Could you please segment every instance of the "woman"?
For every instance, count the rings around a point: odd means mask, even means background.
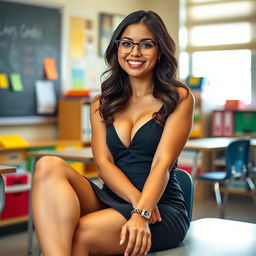
[[[45,256],[52,255],[112,255],[116,254],[133,255],[142,255],[152,251],[164,250],[177,246],[184,238],[189,227],[186,207],[181,190],[177,182],[175,172],[177,159],[189,135],[192,123],[194,99],[187,87],[176,80],[176,72],[177,64],[174,55],[174,43],[160,17],[153,12],[137,11],[127,16],[116,29],[106,51],[106,60],[109,66],[108,75],[102,85],[102,94],[93,98],[91,106],[92,146],[95,162],[98,168],[98,175],[104,182],[104,187],[100,189],[75,171],[61,159],[53,157],[43,157],[37,163],[33,183],[33,212],[37,234]]]

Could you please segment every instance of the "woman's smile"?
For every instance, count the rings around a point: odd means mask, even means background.
[[[145,61],[138,60],[128,59],[127,62],[129,67],[135,69],[136,69],[140,68],[144,65]]]

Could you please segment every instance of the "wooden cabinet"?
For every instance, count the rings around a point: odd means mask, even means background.
[[[89,100],[85,99],[62,99],[59,101],[58,112],[58,135],[60,140],[79,140],[85,142],[90,141],[91,135],[90,123],[89,112]]]

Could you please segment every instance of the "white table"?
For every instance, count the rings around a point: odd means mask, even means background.
[[[236,221],[232,221],[223,219],[211,218],[204,218],[206,219],[201,219],[191,222],[191,226],[185,239],[179,247],[172,249],[160,252],[150,254],[150,256],[256,256],[256,224],[249,223]]]

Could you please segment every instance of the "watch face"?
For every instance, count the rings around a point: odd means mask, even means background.
[[[143,216],[148,219],[150,218],[151,214],[150,212],[144,210],[142,213]]]

